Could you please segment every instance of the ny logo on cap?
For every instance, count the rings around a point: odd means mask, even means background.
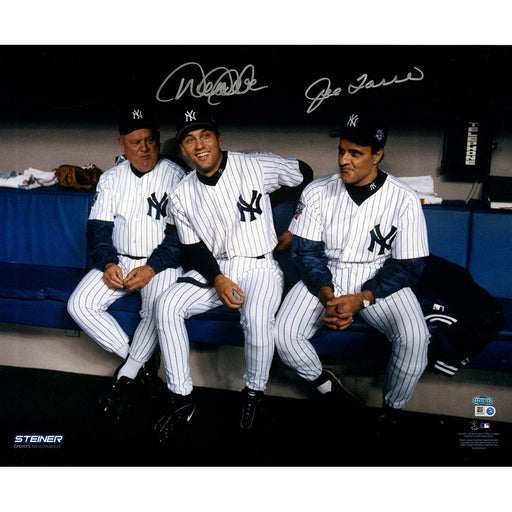
[[[132,117],[134,120],[137,119],[143,119],[143,115],[141,110],[139,109],[132,111]]]
[[[192,110],[190,111],[185,112],[185,118],[186,122],[196,121],[196,112],[193,110]]]
[[[349,118],[347,124],[347,126],[354,127],[356,127],[358,120],[359,116],[356,114],[352,114]]]

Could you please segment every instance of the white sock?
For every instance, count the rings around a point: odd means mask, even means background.
[[[125,375],[127,377],[134,380],[138,373],[138,372],[144,363],[137,361],[130,356],[126,361],[119,371],[117,377],[118,379]]]
[[[328,380],[316,388],[321,394],[325,394],[332,391],[332,382],[329,380]]]

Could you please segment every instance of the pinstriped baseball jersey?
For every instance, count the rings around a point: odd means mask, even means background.
[[[137,257],[148,257],[163,240],[166,222],[172,222],[172,218],[168,214],[168,201],[170,189],[185,176],[185,171],[181,167],[169,160],[161,157],[152,171],[148,172],[139,178],[131,171],[129,161],[127,160],[106,171],[100,178],[97,188],[97,194],[88,219],[114,222],[112,239],[114,246],[119,253]]]
[[[359,292],[362,284],[374,276],[387,258],[406,259],[428,256],[428,246],[426,225],[419,198],[413,190],[389,174],[382,186],[358,205],[350,196],[340,174],[336,173],[316,180],[305,188],[290,229],[294,235],[323,243],[328,257],[336,297]],[[385,402],[393,408],[402,408],[408,402],[418,381],[426,366],[429,333],[419,304],[411,289],[407,287],[377,301],[358,313],[366,322],[386,336],[391,343],[392,349],[383,390]],[[315,380],[322,371],[321,361],[309,340],[321,326],[325,309],[318,298],[309,291],[303,282],[298,282],[285,298],[276,319],[276,347],[282,360],[307,380]]]
[[[171,192],[169,208],[176,221],[179,236],[182,243],[191,244],[203,241],[215,258],[222,259],[237,256],[255,257],[271,252],[277,243],[270,202],[268,194],[276,190],[281,186],[295,186],[300,184],[303,178],[296,159],[282,157],[268,153],[245,154],[236,152],[228,152],[227,163],[218,182],[213,186],[206,185],[199,180],[195,171],[183,179]]]
[[[326,255],[329,259],[329,265],[334,275],[344,268],[357,268],[357,272],[351,272],[354,283],[349,289],[339,283],[347,294],[358,290],[357,286],[371,278],[387,258],[406,259],[428,256],[428,243],[425,219],[418,196],[411,188],[389,174],[382,187],[358,206],[349,195],[339,173],[335,173],[324,177],[319,178],[305,188],[295,216],[290,225],[290,230],[293,234],[310,240],[324,242]]]

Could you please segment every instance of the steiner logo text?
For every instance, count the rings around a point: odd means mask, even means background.
[[[64,435],[15,435],[14,440],[14,444],[63,444]]]

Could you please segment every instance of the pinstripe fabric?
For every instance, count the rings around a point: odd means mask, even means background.
[[[419,302],[410,288],[404,288],[383,299],[378,300],[375,304],[363,310],[359,313],[364,320],[384,335],[391,343],[391,355],[388,363],[384,385],[384,398],[387,404],[395,408],[403,408],[409,400],[416,385],[427,365],[427,354],[429,333]]]
[[[88,219],[114,222],[114,228],[112,237],[114,246],[119,253],[140,257],[149,257],[153,251],[163,240],[166,223],[168,219],[167,202],[171,188],[181,180],[185,174],[184,170],[176,164],[161,157],[154,169],[150,172],[139,178],[131,171],[129,161],[125,161],[102,174],[97,187],[97,195]]]
[[[265,390],[274,350],[274,327],[275,315],[282,296],[283,284],[282,272],[271,254],[277,242],[270,201],[268,194],[282,186],[297,186],[303,180],[297,159],[279,157],[269,153],[248,154],[228,152],[226,166],[215,186],[203,184],[194,172],[184,178],[173,190],[170,196],[170,210],[175,220],[180,241],[186,245],[203,241],[218,262],[221,272],[237,284],[246,296],[240,314],[245,340],[246,369],[244,375],[245,385],[254,390]],[[168,386],[172,392],[189,395],[193,386],[190,375],[188,337],[184,324],[185,319],[220,305],[214,288],[206,289],[187,283],[178,283],[162,294],[157,304],[157,325]],[[187,276],[204,279],[196,272],[188,272]],[[265,255],[263,259],[256,258]]]
[[[294,234],[313,241],[324,241],[326,254],[332,264],[342,266],[346,263],[364,263],[374,269],[380,268],[386,259],[390,256],[397,259],[409,259],[428,255],[428,242],[425,221],[420,202],[414,191],[389,174],[383,186],[359,206],[352,201],[339,174],[335,173],[318,179],[306,187],[301,198],[302,213],[292,220],[290,229]],[[380,250],[368,251],[372,241],[370,232],[378,225],[383,236],[389,234],[395,226],[397,230],[391,249],[381,254]]]
[[[351,200],[339,173],[316,179],[304,190],[300,207],[289,229],[296,235],[316,241],[323,241],[333,279],[335,296],[358,293],[363,283],[372,278],[388,257],[400,259],[418,258],[428,255],[426,224],[418,197],[408,186],[389,175],[382,187],[359,206]],[[360,311],[359,315],[372,326],[384,334],[391,343],[392,351],[386,374],[384,397],[387,404],[400,409],[408,402],[417,383],[426,366],[429,334],[419,303],[410,288],[405,288],[384,299],[377,299],[376,304]],[[322,364],[309,341],[322,325],[321,318],[325,312],[319,300],[309,292],[304,284],[299,281],[285,298],[276,319],[276,349],[283,362],[296,370],[300,376],[310,381],[320,376]]]
[[[89,216],[89,220],[100,220],[114,223],[112,242],[118,253],[143,258],[136,260],[119,255],[119,264],[125,277],[133,268],[146,265],[147,259],[164,238],[167,223],[173,221],[168,211],[168,198],[171,188],[183,178],[185,171],[170,160],[160,158],[153,170],[138,178],[131,170],[129,161],[125,161],[103,173],[98,183],[96,197]],[[127,290],[111,290],[104,284],[102,271],[94,269],[85,276],[71,295],[68,304],[68,312],[80,328],[108,352],[122,353],[129,342],[129,337],[107,310],[113,302],[126,295],[132,293]],[[181,273],[181,268],[161,271],[152,278],[148,284],[136,293],[140,293],[142,302],[140,314],[141,320],[134,334],[129,354],[136,360],[143,363],[147,361],[158,344],[154,314],[154,304],[158,295],[172,284]]]
[[[274,351],[274,327],[275,315],[281,299],[283,288],[283,275],[278,265],[270,254],[263,259],[245,258],[235,258],[219,260],[219,265],[222,273],[238,284],[246,296],[244,304],[240,309],[240,318],[245,340],[246,369],[243,377],[246,385],[255,390],[265,390]],[[156,304],[156,317],[165,373],[169,389],[176,393],[184,395],[191,393],[193,385],[190,373],[188,336],[185,325],[185,320],[193,316],[207,311],[221,305],[214,288],[206,288],[187,283],[175,283],[161,295]],[[183,275],[204,283],[204,279],[197,271],[190,271]]]
[[[281,186],[295,186],[300,184],[302,179],[297,160],[269,154],[245,154],[229,152],[226,168],[215,186],[205,185],[199,181],[195,172],[188,175],[173,191],[170,198],[170,209],[175,218],[180,240],[185,244],[193,244],[203,240],[215,258],[228,258],[236,256],[247,256],[254,257],[271,252],[277,244],[277,238],[274,227],[269,194]],[[241,212],[238,205],[242,200],[254,207],[258,205],[262,212],[252,217],[249,212]],[[257,197],[259,202],[251,202],[252,197]]]
[[[115,301],[127,295],[134,293],[140,293],[141,299],[140,321],[134,334],[129,354],[138,361],[143,363],[147,361],[158,344],[154,310],[154,304],[158,296],[174,282],[181,273],[181,269],[167,269],[155,275],[146,286],[137,292],[133,292],[123,289],[109,289],[103,281],[103,272],[93,268],[82,280],[69,298],[67,307],[70,315],[82,330],[104,349],[110,352],[117,352],[125,345],[129,344],[129,337],[111,314],[107,310]],[[135,260],[121,256],[119,264],[125,275],[134,268],[145,264],[146,260]]]
[[[110,352],[116,352],[129,342],[129,338],[113,317],[105,311],[111,304],[126,294],[124,290],[107,288],[103,280],[103,272],[93,268],[81,281],[68,300],[67,308],[70,315],[80,328],[103,348]]]

